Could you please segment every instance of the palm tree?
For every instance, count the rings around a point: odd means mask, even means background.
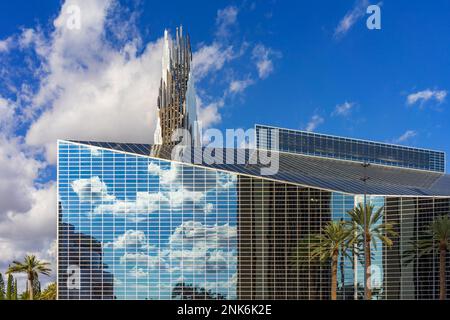
[[[431,223],[426,231],[426,238],[412,243],[413,249],[405,251],[405,258],[404,262],[406,265],[411,263],[416,257],[418,258],[431,253],[437,249],[439,252],[440,284],[440,300],[446,300],[446,255],[450,248],[450,219],[448,215],[438,217]]]
[[[48,286],[42,293],[39,298],[39,300],[56,300],[57,294],[57,287],[56,283],[52,283],[48,285]]]
[[[369,280],[371,276],[371,251],[372,245],[376,251],[377,247],[377,240],[378,240],[389,248],[394,244],[390,237],[394,237],[398,235],[394,230],[394,226],[392,223],[382,222],[384,207],[375,210],[375,205],[367,204],[365,209],[363,204],[360,204],[348,212],[348,213],[353,220],[346,223],[348,228],[352,230],[353,238],[349,243],[356,245],[363,245],[364,250],[365,270],[367,282],[365,286],[367,300],[372,300],[372,292]],[[364,219],[364,214],[366,215],[366,219]],[[365,221],[367,222],[365,226]]]
[[[8,268],[7,274],[20,273],[27,273],[27,287],[29,291],[29,299],[33,301],[34,295],[33,284],[35,279],[38,279],[40,273],[49,276],[51,271],[48,267],[50,263],[40,261],[33,255],[29,255],[25,257],[24,262],[13,261],[13,265]]]
[[[302,264],[307,261],[319,260],[321,263],[331,262],[331,300],[337,300],[337,279],[339,254],[346,255],[351,232],[342,221],[332,221],[323,227],[322,233],[314,236],[306,241],[305,243],[310,252],[306,257],[303,253],[305,252],[305,248],[301,243],[298,247],[294,259],[298,263]]]

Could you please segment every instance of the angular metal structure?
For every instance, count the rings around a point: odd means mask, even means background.
[[[184,139],[190,138],[190,144],[194,146],[200,146],[200,141],[197,126],[197,115],[196,96],[192,74],[192,53],[189,35],[184,35],[181,25],[176,31],[176,38],[172,39],[168,31],[165,29],[164,40],[164,45],[162,61],[162,75],[157,105],[158,109],[158,118],[154,138],[155,145],[175,145],[180,143]],[[178,129],[185,130],[182,137],[173,138],[173,135]],[[186,137],[187,131],[191,137]]]

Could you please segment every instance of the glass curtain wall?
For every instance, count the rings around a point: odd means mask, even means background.
[[[313,237],[322,233],[325,225],[331,221],[349,221],[348,211],[363,201],[363,197],[320,190],[189,166],[64,142],[59,144],[58,190],[59,195],[58,270],[59,299],[66,299],[330,299],[331,271],[329,262],[308,261]],[[378,241],[372,247],[372,283],[374,299],[437,299],[439,294],[439,255],[436,250],[427,255],[414,258],[412,263],[405,265],[405,253],[412,248],[413,243],[427,237],[426,229],[437,216],[450,214],[450,198],[382,197],[368,196],[368,201],[377,208],[384,208],[383,217],[379,223],[392,222],[399,237],[393,237],[393,248],[388,248]],[[350,300],[363,297],[363,258],[341,256],[338,265],[338,298]],[[450,254],[447,258],[447,286],[450,287]]]
[[[236,299],[237,262],[237,176],[143,157],[92,148],[70,143],[59,143],[59,196],[60,206],[58,239],[59,243],[58,279],[60,299]]]

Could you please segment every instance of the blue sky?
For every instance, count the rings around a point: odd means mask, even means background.
[[[447,92],[450,88],[449,2],[445,0],[426,1],[386,0],[381,3],[382,30],[367,30],[365,9],[371,2],[362,0],[336,1],[181,1],[46,0],[0,2],[0,165],[0,271],[10,261],[27,252],[37,252],[51,260],[51,245],[54,239],[54,225],[56,139],[88,139],[151,143],[153,135],[156,99],[160,75],[160,49],[164,28],[172,30],[181,23],[190,32],[194,53],[196,83],[201,115],[209,126],[219,128],[251,128],[256,123],[429,148],[450,152],[448,119],[450,115]],[[81,6],[82,29],[73,31],[64,27],[71,3]],[[37,220],[42,226],[39,230],[33,225]]]

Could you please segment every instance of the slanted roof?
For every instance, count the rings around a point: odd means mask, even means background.
[[[211,164],[206,155],[201,163],[194,164],[197,166],[257,177],[309,187],[351,194],[363,194],[365,187],[362,178],[366,174],[370,178],[367,183],[367,193],[371,195],[431,197],[450,197],[450,176],[443,173],[377,165],[372,165],[365,170],[361,163],[341,160],[286,153],[279,153],[279,169],[276,174],[268,176],[261,175],[261,169],[268,165],[256,164],[251,164],[256,154],[257,150],[242,150],[218,149],[214,152],[223,153],[224,159],[227,152],[234,153],[236,158],[237,152],[245,152],[245,164]],[[76,143],[121,152],[167,160],[171,160],[172,148],[142,144],[72,141]],[[211,154],[211,149],[198,149],[192,150],[192,155],[205,154]]]

